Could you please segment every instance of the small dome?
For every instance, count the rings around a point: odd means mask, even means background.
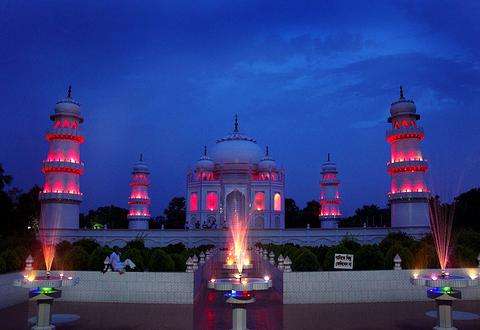
[[[133,172],[136,173],[150,173],[147,165],[143,160],[143,154],[141,154],[138,162],[134,164],[133,168]]]
[[[274,159],[269,155],[269,151],[268,146],[266,148],[265,155],[261,160],[259,163],[258,168],[259,166],[259,171],[271,171],[275,169],[276,168],[276,164]]]
[[[335,173],[337,172],[336,164],[330,160],[330,154],[328,154],[326,162],[322,164],[322,173],[326,173],[330,172]]]
[[[80,103],[76,101],[72,98],[72,93],[71,86],[69,86],[69,87],[66,98],[61,100],[56,103],[55,108],[55,115],[73,115],[79,118],[81,123],[83,120],[80,116]]]
[[[405,99],[403,93],[403,89],[404,88],[400,87],[400,96],[398,101],[392,103],[390,108],[390,112],[392,117],[395,116],[407,114],[416,114],[416,107],[413,101]]]
[[[258,164],[262,156],[261,148],[259,147],[254,139],[244,135],[239,132],[237,118],[235,118],[235,124],[233,133],[224,138],[217,140],[216,144],[213,148],[211,153],[213,161],[217,164],[229,164],[233,163],[240,164]]]
[[[207,149],[205,145],[204,150],[204,152],[201,158],[197,161],[196,166],[197,169],[209,171],[213,171],[214,167],[214,163],[212,159],[207,155]]]

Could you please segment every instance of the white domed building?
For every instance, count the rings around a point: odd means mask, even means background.
[[[233,133],[223,138],[218,140],[208,156],[206,146],[202,156],[197,162],[194,169],[187,174],[187,194],[186,199],[187,207],[186,228],[191,229],[215,229],[228,228],[235,210],[240,217],[248,221],[250,228],[263,229],[285,229],[284,193],[285,189],[284,171],[278,167],[274,160],[270,155],[267,146],[264,154],[260,147],[254,139],[240,133],[236,116]]]

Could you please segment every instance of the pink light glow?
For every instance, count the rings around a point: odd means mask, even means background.
[[[245,260],[249,258],[246,253],[248,245],[247,241],[248,227],[247,223],[244,219],[240,219],[238,214],[236,210],[234,210],[234,214],[231,223],[230,230],[233,240],[232,244],[233,244],[232,248],[235,259],[236,266],[239,273],[242,273]]]
[[[254,202],[254,206],[257,211],[263,211],[265,208],[265,193],[263,192],[256,192],[255,195]]]
[[[441,204],[439,200],[434,198],[429,198],[429,206],[430,224],[432,229],[432,233],[440,266],[442,270],[445,270],[447,265],[450,251],[451,233],[452,224],[453,222],[455,205]]]
[[[282,207],[281,195],[279,193],[275,193],[274,198],[274,211],[281,211]]]
[[[189,204],[190,211],[194,211],[192,212],[198,211],[198,197],[197,193],[191,193],[190,197]]]
[[[218,197],[216,192],[208,192],[206,196],[206,206],[208,210],[213,211],[217,209],[218,207]]]
[[[150,213],[147,211],[131,210],[130,210],[128,215],[131,216],[139,216],[150,217]]]

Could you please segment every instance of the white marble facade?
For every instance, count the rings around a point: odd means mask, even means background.
[[[250,228],[263,229],[285,229],[284,193],[285,189],[284,171],[279,168],[266,147],[264,153],[254,139],[240,133],[237,118],[236,118],[233,132],[224,138],[217,140],[209,154],[206,147],[202,156],[197,162],[194,169],[187,174],[187,191],[186,200],[187,206],[186,229],[215,229],[228,228],[235,211],[239,214],[240,218],[248,221]]]

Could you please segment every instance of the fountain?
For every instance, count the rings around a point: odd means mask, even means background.
[[[213,278],[208,281],[207,288],[219,291],[227,291],[225,295],[227,298],[226,302],[232,305],[232,330],[246,330],[247,320],[245,305],[255,302],[254,291],[267,290],[272,286],[272,282],[269,276],[262,278],[248,277],[244,275],[243,271],[252,268],[252,263],[248,253],[248,224],[239,217],[237,211],[234,210],[233,218],[230,224],[230,231],[232,238],[232,245],[227,255],[223,269],[236,270],[231,277],[217,279]]]
[[[18,280],[14,281],[14,286],[30,289],[29,294],[29,300],[37,303],[38,307],[38,311],[36,323],[32,328],[34,330],[51,330],[56,328],[52,323],[51,312],[51,307],[55,299],[60,298],[62,293],[61,288],[74,286],[78,283],[79,279],[71,276],[66,276],[62,273],[56,274],[51,274],[51,267],[54,255],[55,245],[51,245],[43,248],[46,270],[44,274],[36,273],[32,268],[33,259],[31,255],[27,258],[23,278]]]
[[[419,274],[415,273],[411,279],[412,285],[427,287],[427,297],[434,300],[437,305],[437,309],[438,325],[433,329],[440,330],[457,330],[453,327],[452,310],[452,302],[461,298],[461,293],[460,288],[479,285],[478,274],[472,274],[468,277],[459,275],[450,274],[447,270],[448,259],[450,250],[452,224],[454,215],[454,205],[441,204],[438,198],[430,198],[429,203],[430,223],[434,240],[436,251],[441,269],[439,274],[435,273],[431,274]]]

